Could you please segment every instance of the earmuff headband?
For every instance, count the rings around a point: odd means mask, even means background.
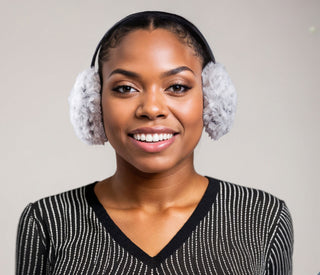
[[[208,43],[205,38],[195,25],[186,19],[178,15],[165,12],[155,11],[145,11],[129,15],[118,22],[109,29],[102,38],[98,44],[95,51],[91,61],[91,68],[95,67],[96,60],[103,42],[107,40],[111,37],[115,30],[117,30],[120,26],[125,25],[133,21],[137,18],[147,18],[153,16],[160,15],[165,21],[167,17],[171,21],[173,20],[184,27],[189,34],[200,44],[203,50],[208,54],[209,60],[205,60],[204,66],[210,61],[215,62],[215,58],[211,49]]]

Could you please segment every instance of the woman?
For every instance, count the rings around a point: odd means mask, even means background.
[[[216,63],[207,42],[195,26],[180,16],[162,12],[143,12],[128,16],[111,28],[101,40],[94,55],[90,69],[80,74],[70,96],[71,120],[79,137],[88,144],[103,144],[108,140],[115,150],[117,167],[114,175],[102,181],[40,200],[27,206],[20,219],[17,246],[17,274],[291,274],[293,233],[290,215],[284,202],[265,192],[240,186],[200,175],[194,170],[193,159],[194,150],[202,134],[203,126],[213,139],[217,139],[228,131],[233,121],[236,95],[231,82],[222,66]],[[98,56],[98,73],[94,68]]]

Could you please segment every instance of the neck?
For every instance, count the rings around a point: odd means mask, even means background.
[[[169,171],[165,171],[156,173],[146,173],[141,171],[129,164],[119,157],[117,155],[117,170],[113,177],[109,179],[109,185],[114,198],[124,206],[122,207],[144,207],[157,209],[161,209],[176,205],[182,204],[187,200],[192,201],[193,193],[195,195],[207,185],[207,180],[203,177],[196,173],[193,163],[193,154],[190,158]],[[201,182],[203,188],[199,188],[199,182]]]

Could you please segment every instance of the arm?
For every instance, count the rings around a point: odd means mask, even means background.
[[[292,265],[293,243],[293,229],[291,216],[287,207],[283,201],[282,203],[282,208],[281,212],[279,216],[279,221],[277,225],[275,234],[272,240],[268,258],[266,275],[287,275],[292,274]]]
[[[43,232],[42,228],[39,223],[35,216],[35,212],[33,204],[29,204],[24,210],[20,218],[17,235],[16,252],[16,275],[25,274],[46,274],[47,264],[47,251],[42,232]]]

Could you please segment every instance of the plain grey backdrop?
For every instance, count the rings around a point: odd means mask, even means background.
[[[196,24],[206,37],[212,48],[217,60],[225,65],[238,91],[238,106],[235,123],[231,132],[220,140],[213,143],[205,132],[196,151],[196,168],[201,173],[239,184],[265,190],[286,201],[293,217],[295,237],[294,256],[294,274],[317,274],[320,270],[319,169],[319,155],[320,125],[319,120],[320,88],[320,0],[259,0],[253,1],[179,0],[89,1],[30,1],[0,1],[0,22],[1,36],[0,53],[1,99],[0,103],[1,143],[0,175],[1,183],[0,201],[1,207],[1,245],[0,258],[1,274],[13,274],[16,232],[19,216],[27,204],[43,197],[78,187],[111,175],[115,168],[114,152],[110,145],[89,147],[77,139],[69,122],[67,98],[77,74],[88,67],[96,45],[107,29],[118,20],[130,13],[145,10],[162,10],[181,14]]]

